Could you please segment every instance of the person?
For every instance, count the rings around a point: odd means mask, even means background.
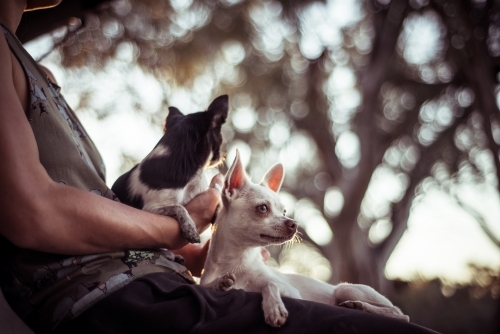
[[[2,291],[13,310],[37,333],[135,333],[139,332],[150,333],[225,333],[229,332],[260,333],[276,331],[265,324],[261,306],[261,294],[234,290],[225,292],[209,290],[193,283],[192,274],[199,276],[206,256],[208,243],[202,246],[191,245],[181,236],[178,223],[174,219],[138,210],[119,203],[104,182],[104,166],[95,146],[59,92],[59,88],[50,73],[35,63],[14,35],[24,11],[54,6],[61,0],[2,0],[0,4],[0,108],[0,226],[0,244],[3,250],[0,260],[0,280]],[[432,333],[428,329],[393,319],[357,311],[309,302],[283,298],[290,315],[286,323],[279,331],[286,333]],[[211,180],[211,187],[187,204],[186,208],[201,232],[209,227],[220,200],[221,174]],[[171,250],[186,258],[185,266],[177,262]]]

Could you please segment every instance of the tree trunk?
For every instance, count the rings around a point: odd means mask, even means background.
[[[375,15],[375,28],[377,32],[369,65],[363,72],[360,81],[360,88],[363,98],[362,106],[355,119],[356,129],[360,142],[361,158],[356,171],[357,175],[354,181],[342,180],[345,184],[340,186],[344,197],[344,207],[338,217],[330,223],[334,234],[333,247],[333,253],[330,258],[333,270],[332,282],[347,281],[353,283],[365,283],[378,289],[381,273],[385,264],[374,262],[364,236],[358,225],[357,221],[363,199],[370,182],[373,173],[382,160],[386,146],[373,125],[377,114],[380,115],[381,105],[379,98],[380,87],[384,81],[391,63],[406,10],[407,0],[394,0],[386,11],[381,11]]]

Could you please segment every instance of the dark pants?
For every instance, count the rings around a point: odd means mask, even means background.
[[[279,328],[273,328],[265,323],[261,305],[263,297],[258,293],[248,293],[241,290],[233,290],[226,292],[209,290],[200,286],[188,284],[180,277],[174,274],[152,274],[136,280],[107,297],[75,319],[58,328],[57,333],[212,333],[234,333],[238,334],[253,333],[371,333],[389,334],[436,333],[419,326],[402,321],[354,310],[306,301],[287,298],[282,298],[289,314],[286,324]]]

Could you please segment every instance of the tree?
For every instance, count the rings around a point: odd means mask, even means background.
[[[500,9],[495,1],[383,0],[352,1],[350,8],[353,14],[348,18],[343,17],[341,2],[289,1],[191,1],[119,0],[103,10],[85,17],[83,29],[69,37],[59,50],[63,66],[76,71],[82,67],[100,70],[119,57],[159,79],[163,102],[151,120],[158,123],[165,105],[181,90],[201,105],[219,93],[230,94],[232,107],[231,125],[223,130],[229,149],[238,145],[251,159],[248,168],[252,174],[261,175],[264,168],[280,158],[285,164],[288,176],[284,185],[285,195],[297,202],[295,215],[303,227],[303,239],[314,245],[330,262],[333,269],[332,282],[344,281],[364,283],[387,290],[383,273],[386,262],[405,230],[413,201],[431,184],[449,192],[465,210],[478,219],[488,236],[500,245],[482,215],[457,194],[460,185],[470,183],[499,187],[500,171],[500,120],[496,100],[500,46]],[[311,231],[326,223],[329,228],[323,234],[333,231],[333,239],[319,242]],[[92,108],[92,89],[80,91],[79,108]],[[131,86],[126,85],[136,110],[143,111],[144,105]],[[389,195],[378,196],[388,180],[394,185]],[[102,117],[113,113],[114,104],[95,112]],[[333,5],[335,18],[329,16]]]

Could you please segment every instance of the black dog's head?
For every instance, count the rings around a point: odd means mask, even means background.
[[[215,165],[221,160],[220,148],[223,141],[220,127],[225,123],[228,113],[228,96],[224,95],[215,99],[205,111],[184,115],[175,107],[169,108],[169,113],[166,119],[165,133],[153,150],[141,163],[120,177],[111,188],[123,203],[139,208],[143,207],[143,199],[135,193],[130,194],[135,185],[130,179],[131,173],[135,170],[139,171],[139,178],[143,185],[150,189],[176,189],[185,187],[202,168]]]
[[[216,98],[210,105],[207,110],[186,115],[182,114],[176,107],[170,107],[165,126],[165,136],[177,142],[181,147],[190,142],[190,147],[196,146],[196,154],[198,158],[208,162],[209,166],[213,166],[219,163],[221,159],[221,154],[220,150],[223,140],[221,132],[221,128],[227,119],[228,111],[228,96],[224,95]]]

